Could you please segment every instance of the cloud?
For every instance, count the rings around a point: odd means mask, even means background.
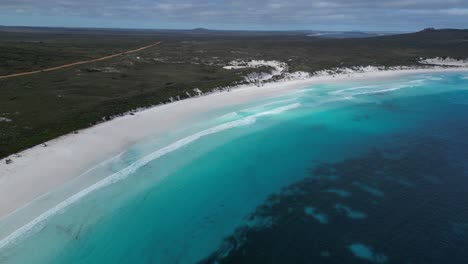
[[[180,27],[189,28],[201,26],[215,28],[289,29],[364,29],[368,30],[377,29],[411,30],[429,26],[440,27],[459,27],[468,28],[468,0],[395,0],[391,1],[357,0],[240,0],[233,1],[209,0],[188,1],[184,0],[68,0],[0,0],[0,25],[3,17],[9,16],[11,22],[17,16],[19,24],[30,16],[43,17],[45,21],[54,18],[57,23],[63,22],[66,26],[72,21],[80,21],[87,20],[90,24],[97,20],[104,21],[114,24],[129,22],[136,27]],[[69,21],[61,21],[68,17]]]
[[[445,13],[450,15],[463,16],[468,16],[468,8],[450,8],[452,9],[448,9],[442,10],[442,13]]]

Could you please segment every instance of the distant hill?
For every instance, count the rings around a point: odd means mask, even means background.
[[[305,36],[321,38],[367,38],[402,34],[406,35],[409,33],[382,31],[331,31],[309,30],[302,30],[280,31],[273,30],[269,31],[241,30],[214,30],[205,28],[183,29],[130,29],[108,28],[76,28],[54,27],[37,27],[15,26],[0,26],[0,32],[21,33],[51,33],[55,34],[60,33],[89,34],[123,35],[159,35],[163,34],[186,35],[213,36],[289,36]],[[464,32],[468,29],[443,29],[427,28],[413,34],[450,34]]]
[[[456,29],[448,28],[440,29],[430,28],[426,28],[418,32],[415,33],[450,33],[459,33],[468,32],[468,29]]]
[[[198,28],[185,30],[167,29],[130,29],[108,28],[73,28],[51,27],[34,27],[12,26],[0,26],[0,32],[21,33],[42,33],[62,34],[66,33],[81,34],[92,34],[115,35],[164,35],[168,34],[179,35],[215,36],[248,37],[252,37],[256,36],[260,37],[265,36],[306,36],[324,38],[365,38],[386,35],[395,34],[397,33],[385,32],[371,32],[351,31],[347,32],[333,31],[320,31],[302,30],[280,31],[260,31],[238,30],[215,30],[203,28]]]
[[[438,43],[445,45],[448,43],[463,42],[468,42],[468,29],[438,29],[428,28],[417,32],[397,35],[387,40],[396,41],[401,41],[406,42],[410,45],[414,45],[418,43],[426,42],[430,42],[434,45]]]
[[[351,31],[347,32],[315,32],[312,34],[307,35],[311,37],[326,38],[366,38],[391,35],[400,34],[402,33],[400,32],[370,32],[354,31]]]
[[[191,31],[195,32],[210,32],[211,30],[204,28],[196,28]]]

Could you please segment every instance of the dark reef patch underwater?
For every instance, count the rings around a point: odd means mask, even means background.
[[[439,94],[438,103],[459,101],[450,105],[439,105],[439,109],[428,113],[431,120],[413,132],[391,135],[366,154],[334,163],[313,164],[308,177],[293,184],[272,195],[250,215],[248,223],[236,230],[233,235],[225,239],[223,245],[201,263],[405,263],[409,264],[450,263],[468,263],[468,106],[466,102],[466,92]],[[405,99],[412,102],[425,100],[430,104],[435,95],[421,98]]]

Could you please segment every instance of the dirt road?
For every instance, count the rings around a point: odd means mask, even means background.
[[[107,56],[95,59],[83,61],[76,62],[59,66],[33,71],[18,73],[2,76],[0,76],[0,79],[4,79],[18,77],[22,76],[35,74],[45,72],[49,72],[58,70],[75,66],[80,65],[111,59],[120,56],[135,53],[158,45],[162,42],[158,42],[153,44],[136,49],[127,51],[120,53]]]

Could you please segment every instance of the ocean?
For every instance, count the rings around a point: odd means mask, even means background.
[[[46,263],[352,263],[466,263],[468,256],[468,116],[468,73],[436,73],[401,76],[393,79],[314,85],[279,96],[205,113],[209,118],[198,117],[199,121],[163,137],[151,137],[139,142],[120,155],[87,172],[97,183],[63,202],[6,242],[0,242],[0,264]]]

